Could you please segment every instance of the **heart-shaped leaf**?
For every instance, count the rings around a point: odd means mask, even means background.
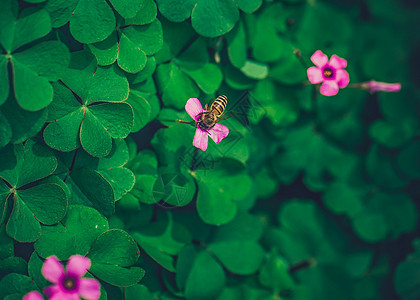
[[[89,251],[97,237],[108,229],[108,222],[99,212],[92,208],[78,205],[69,206],[67,214],[63,220],[59,224],[52,226],[41,226],[41,237],[34,245],[36,251],[41,257],[46,258],[52,255],[56,255],[59,260],[66,260],[71,256],[77,254],[86,255]]]
[[[122,287],[127,287],[136,284],[144,275],[144,270],[138,267],[133,266],[136,262],[140,253],[134,240],[124,230],[108,230],[99,236],[92,247],[87,257],[91,259],[92,264],[89,272],[108,283]]]

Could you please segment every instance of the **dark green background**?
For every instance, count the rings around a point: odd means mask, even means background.
[[[0,299],[18,299],[31,290],[40,290],[49,285],[40,272],[43,260],[53,254],[64,262],[73,254],[87,255],[93,263],[89,274],[102,282],[101,299],[296,299],[415,300],[420,298],[420,230],[418,219],[420,191],[420,58],[420,4],[413,0],[281,0],[277,1],[249,0],[69,0],[0,0]],[[307,84],[306,68],[313,66],[309,57],[317,50],[347,59],[351,85],[372,80],[402,83],[401,92],[373,94],[349,87],[332,97],[321,96],[316,87]],[[173,120],[192,121],[183,108],[189,98],[198,97],[203,105],[223,93],[228,97],[227,114],[234,116],[222,123],[230,129],[229,136],[217,145],[210,140],[206,153],[191,146],[196,128]],[[301,51],[302,61],[295,56],[295,49]]]

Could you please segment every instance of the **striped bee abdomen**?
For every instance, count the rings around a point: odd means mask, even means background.
[[[225,109],[227,104],[227,97],[223,95],[221,96],[219,96],[212,104],[210,110],[213,113],[218,117],[220,117]]]

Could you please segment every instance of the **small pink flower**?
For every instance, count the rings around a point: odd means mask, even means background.
[[[392,83],[378,82],[374,80],[372,80],[368,82],[361,83],[361,87],[371,93],[378,92],[376,91],[393,92],[399,92],[401,89],[401,84],[399,83]]]
[[[194,146],[202,150],[202,151],[206,151],[208,144],[208,136],[217,144],[224,138],[229,134],[229,130],[226,126],[216,123],[213,127],[206,131],[199,127],[199,122],[197,122],[200,118],[200,113],[205,112],[198,98],[190,98],[187,102],[185,106],[186,111],[196,122],[196,127],[197,127],[194,138],[193,143]]]
[[[100,297],[100,285],[97,280],[88,278],[82,278],[82,277],[90,267],[91,263],[89,259],[83,256],[77,255],[73,255],[68,261],[66,271],[56,256],[51,256],[45,260],[42,269],[42,274],[46,279],[54,284],[54,285],[47,287],[43,290],[44,294],[51,300],[79,300],[82,296],[84,299],[95,300]]]
[[[332,96],[337,94],[340,88],[344,88],[348,85],[349,81],[349,74],[343,69],[347,67],[347,62],[345,59],[341,58],[336,55],[332,55],[330,60],[328,62],[328,57],[322,51],[318,50],[311,56],[311,60],[317,67],[311,67],[307,69],[307,73],[309,81],[313,84],[318,84],[323,82],[320,89],[320,93],[326,96]]]
[[[44,300],[43,296],[37,291],[32,291],[30,292],[23,297],[23,300]]]

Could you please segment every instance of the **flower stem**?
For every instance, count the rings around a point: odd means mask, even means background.
[[[302,65],[305,69],[308,69],[308,67],[305,61],[303,60],[301,50],[299,49],[294,49],[293,51],[296,56]]]
[[[310,268],[316,265],[317,261],[313,258],[308,258],[310,259],[303,260],[296,263],[290,266],[288,270],[290,274],[291,273],[294,273],[300,270],[302,270]]]

